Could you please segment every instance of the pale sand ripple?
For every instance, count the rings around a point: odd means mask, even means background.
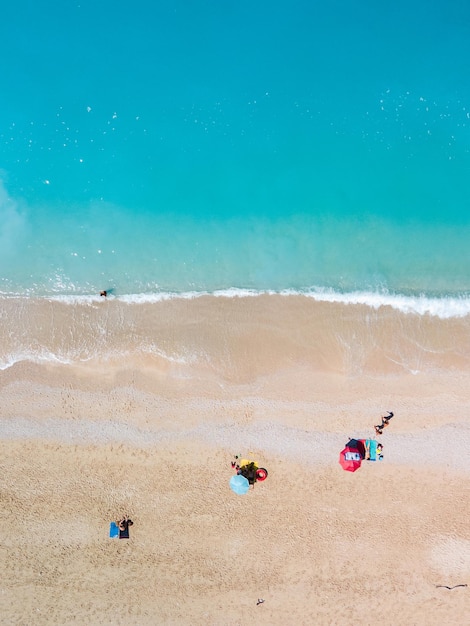
[[[318,463],[331,463],[337,460],[339,453],[348,439],[341,435],[296,429],[276,422],[265,421],[242,425],[236,423],[222,424],[203,424],[183,431],[167,430],[143,430],[131,424],[120,421],[102,421],[55,419],[37,420],[25,418],[0,420],[0,438],[5,439],[34,439],[78,445],[119,443],[139,447],[149,447],[164,443],[169,444],[185,440],[195,441],[230,450],[263,450],[272,457],[280,456],[311,465]],[[441,466],[470,473],[470,466],[468,454],[468,443],[470,439],[470,424],[451,424],[444,427],[436,428],[421,434],[393,435],[376,438],[384,444],[384,463],[426,466],[430,465]],[[372,435],[355,432],[351,436],[360,438]]]
[[[466,577],[470,571],[470,539],[465,539],[454,537],[443,537],[436,538],[431,550],[431,563],[442,574],[456,580],[461,576],[462,582],[467,583]]]

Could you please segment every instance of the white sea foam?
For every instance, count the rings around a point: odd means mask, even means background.
[[[148,304],[166,301],[174,299],[192,299],[210,296],[224,298],[237,298],[256,297],[264,295],[299,296],[311,298],[317,301],[353,305],[364,305],[376,309],[385,306],[389,306],[406,314],[429,315],[444,319],[470,315],[470,295],[439,297],[430,297],[423,294],[414,296],[384,292],[363,291],[349,292],[344,293],[319,287],[306,290],[285,290],[279,291],[232,288],[213,291],[164,292],[117,295],[109,294],[108,299],[117,299],[128,304]],[[71,304],[93,304],[104,299],[97,295],[61,295],[47,298],[53,300]]]
[[[0,371],[5,370],[21,362],[26,361],[39,364],[46,363],[64,364],[66,365],[74,362],[70,359],[59,356],[49,351],[46,352],[36,353],[29,351],[15,354],[6,355],[0,362]]]
[[[33,350],[23,350],[16,353],[9,353],[0,358],[0,371],[6,370],[18,363],[25,362],[40,364],[49,363],[47,364],[68,365],[78,362],[84,363],[90,361],[98,355],[91,352],[87,355],[80,355],[74,354],[68,357],[61,354],[57,354],[47,350],[41,349],[38,353]],[[155,345],[142,346],[142,352],[150,356],[158,357],[171,363],[182,365],[189,365],[196,361],[196,355],[192,354],[186,354],[170,355]],[[124,350],[122,351],[110,351],[107,353],[100,353],[99,357],[102,359],[120,359],[124,361],[132,354]]]
[[[304,294],[306,296],[311,297],[318,301],[335,302],[349,304],[362,304],[377,309],[383,306],[389,306],[404,313],[409,313],[434,316],[444,319],[455,317],[463,317],[470,314],[470,296],[432,298],[424,295],[412,296],[397,294],[366,292],[339,293],[332,290],[322,290],[318,289]]]

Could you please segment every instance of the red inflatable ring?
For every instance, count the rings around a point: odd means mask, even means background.
[[[264,468],[258,468],[256,471],[256,476],[258,481],[263,481],[267,478],[268,474],[267,470]]]

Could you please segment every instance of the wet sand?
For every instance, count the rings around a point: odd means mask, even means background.
[[[90,349],[81,319],[102,315],[122,320],[119,339],[115,328],[102,336],[105,347],[87,362],[70,364],[20,362],[0,372],[0,498],[7,525],[0,549],[1,583],[0,612],[4,624],[240,625],[250,622],[257,624],[464,624],[470,611],[470,588],[444,589],[435,586],[470,584],[470,495],[468,395],[469,384],[467,320],[439,320],[400,315],[387,309],[365,313],[356,308],[298,307],[298,301],[251,299],[246,300],[188,301],[132,312],[132,321],[121,305],[76,311],[54,307],[55,322],[28,331],[42,347],[62,342],[62,349]],[[385,460],[364,463],[356,473],[343,472],[337,457],[349,437],[374,437],[373,426],[388,409],[396,413],[382,436]],[[233,455],[252,457],[270,472],[267,480],[240,497],[228,489]],[[126,513],[134,520],[129,540],[110,539],[109,523]],[[140,349],[152,339],[155,351]]]

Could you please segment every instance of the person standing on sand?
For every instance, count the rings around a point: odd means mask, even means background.
[[[388,415],[384,416],[381,417],[382,421],[381,425],[376,425],[374,426],[376,434],[382,435],[381,434],[383,433],[383,429],[387,427],[389,424],[390,419],[394,416],[394,412],[388,411]]]

